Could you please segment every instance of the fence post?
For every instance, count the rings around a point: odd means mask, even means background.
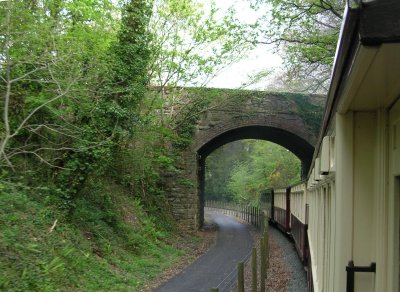
[[[269,227],[268,220],[268,219],[265,215],[264,213],[264,219],[263,217],[264,223],[264,227],[263,232],[267,232],[268,230],[268,225]]]
[[[256,226],[256,207],[253,207],[253,225]]]
[[[251,214],[252,208],[250,205],[248,208],[248,221],[251,225]]]
[[[258,207],[255,207],[255,227],[258,227]]]
[[[255,247],[253,247],[252,252],[252,292],[257,292],[257,251]]]
[[[260,207],[258,207],[257,210],[257,228],[261,227],[260,226]]]
[[[265,256],[266,266],[266,270],[268,269],[269,265],[269,232],[267,227],[266,230],[264,233],[263,238],[264,236],[265,248]]]
[[[261,237],[260,242],[260,265],[261,263],[260,272],[260,287],[261,287],[260,291],[263,292],[265,291],[265,286],[266,270],[265,251],[265,242],[263,237]]]
[[[237,267],[238,275],[238,292],[244,292],[244,264],[243,262],[239,262]]]
[[[260,231],[262,232],[264,229],[264,212],[261,212],[260,217]]]

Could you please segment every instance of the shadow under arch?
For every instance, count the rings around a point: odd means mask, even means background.
[[[269,126],[258,126],[246,126],[228,130],[211,139],[205,143],[197,150],[198,176],[198,191],[200,212],[200,226],[203,226],[204,222],[205,172],[205,162],[208,155],[218,148],[228,143],[239,140],[246,139],[251,139],[266,140],[277,144],[287,149],[297,156],[301,162],[302,166],[301,173],[302,180],[307,174],[311,164],[314,151],[314,147],[304,139],[293,133],[283,129]]]

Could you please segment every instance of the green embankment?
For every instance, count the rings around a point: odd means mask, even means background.
[[[137,291],[165,268],[175,262],[184,253],[166,242],[172,242],[172,231],[168,231],[154,218],[146,214],[138,200],[131,198],[125,188],[109,182],[94,181],[87,184],[86,195],[77,200],[74,212],[67,216],[57,208],[49,189],[25,189],[18,186],[0,185],[0,252],[1,256],[0,267],[0,291]]]

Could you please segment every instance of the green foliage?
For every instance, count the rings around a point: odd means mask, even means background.
[[[306,96],[298,94],[294,94],[293,98],[298,108],[298,112],[301,117],[305,122],[307,126],[313,133],[318,134],[320,130],[323,113],[321,107],[313,104],[308,101],[310,100],[307,100]]]
[[[222,15],[218,10],[213,0],[202,1],[194,0],[155,0],[152,17],[150,23],[150,29],[154,36],[150,43],[152,54],[149,71],[152,84],[162,88],[176,86],[199,86],[203,85],[220,70],[235,60],[240,59],[250,47],[246,39],[247,26],[239,21],[235,16],[233,8]]]
[[[148,31],[148,25],[151,13],[152,1],[148,0],[130,0],[124,6],[122,12],[121,28],[118,33],[118,40],[114,45],[112,49],[115,59],[113,63],[111,90],[113,97],[121,107],[128,111],[128,118],[133,114],[138,103],[144,96],[148,80],[147,69],[150,56],[150,52],[148,44],[151,39],[151,35]]]
[[[124,188],[115,184],[111,181],[104,182],[92,178],[85,188],[86,196],[77,201],[71,220],[66,220],[63,214],[42,198],[49,194],[45,190],[29,189],[1,184],[0,197],[0,248],[1,260],[0,291],[55,291],[59,290],[90,291],[108,290],[117,291],[136,291],[143,287],[143,284],[157,275],[163,267],[175,261],[183,253],[163,243],[168,234],[158,228],[156,219],[148,216],[138,200],[132,200]]]
[[[339,34],[345,2],[346,1],[340,0],[249,0],[255,9],[266,6],[270,7],[267,13],[258,19],[255,25],[254,38],[255,42],[269,44],[275,44],[277,48],[281,50],[287,71],[287,81],[300,80],[303,84],[302,89],[309,92],[322,91],[326,91],[329,80]]]
[[[296,157],[286,149],[276,144],[269,142],[257,140],[243,140],[230,143],[217,150],[208,157],[206,163],[206,183],[205,190],[207,199],[219,199],[232,200],[258,205],[260,192],[268,188],[284,187],[300,181],[300,170],[301,164],[298,158]]]
[[[228,190],[227,186],[230,180],[234,167],[238,164],[248,160],[250,154],[246,145],[243,141],[238,141],[223,145],[208,156],[206,160],[205,179],[205,200],[219,200],[230,201],[234,199],[233,193]]]
[[[1,80],[0,87],[9,89],[3,97],[7,101],[2,108],[4,118],[2,122],[3,127],[0,162],[3,166],[6,161],[9,166],[14,166],[13,159],[21,155],[31,155],[50,166],[63,167],[63,156],[70,152],[80,152],[97,145],[97,140],[87,139],[89,130],[86,126],[90,109],[93,113],[92,105],[99,105],[99,98],[96,93],[97,88],[108,68],[107,57],[109,46],[115,37],[111,15],[116,11],[108,0],[94,2],[77,1],[73,3],[58,1],[48,1],[41,3],[32,2],[31,10],[27,10],[28,1],[7,1],[0,4],[2,20],[9,19],[1,23],[1,31],[6,32],[7,38],[1,38],[3,51],[1,56],[8,56],[0,69]]]
[[[286,98],[294,101],[296,105],[296,112],[302,119],[305,123],[307,127],[314,135],[318,135],[320,130],[323,113],[323,109],[321,105],[313,104],[311,95],[306,95],[298,93],[280,93],[283,98]]]
[[[137,107],[144,97],[148,81],[147,70],[150,53],[147,44],[150,38],[147,30],[152,3],[148,1],[128,1],[122,9],[121,22],[114,19],[119,9],[109,0],[64,2],[56,0],[33,4],[33,12],[26,10],[24,1],[14,1],[6,7],[6,3],[1,3],[1,12],[10,21],[2,23],[2,30],[8,31],[9,40],[2,38],[7,63],[1,68],[2,86],[10,88],[10,93],[4,97],[9,100],[10,106],[5,105],[3,112],[9,115],[4,121],[5,132],[0,151],[0,163],[12,167],[17,173],[25,171],[17,157],[30,155],[45,164],[56,169],[51,179],[63,191],[61,196],[64,201],[62,204],[67,212],[72,212],[84,182],[92,174],[101,175],[107,173],[114,165],[114,159],[134,138],[134,130],[140,119]],[[42,174],[49,175],[45,168],[41,168]]]
[[[190,145],[194,131],[196,123],[199,119],[199,115],[206,109],[209,104],[210,100],[205,96],[200,95],[196,96],[192,96],[190,105],[181,111],[179,116],[176,122],[176,129],[178,138],[174,144],[178,149],[186,149]]]
[[[0,151],[1,180],[0,191],[0,270],[0,290],[15,291],[52,291],[63,290],[86,291],[136,291],[182,253],[163,242],[175,228],[167,208],[160,176],[160,169],[175,170],[175,159],[168,147],[176,134],[162,124],[160,116],[145,96],[149,79],[147,73],[150,51],[148,45],[152,35],[148,32],[148,23],[151,12],[151,1],[129,1],[123,6],[121,14],[114,1],[65,1],[52,0],[48,1],[0,1],[0,22],[1,34],[7,36],[0,39],[2,50],[0,54],[5,61],[0,67],[0,91],[7,102],[2,103],[2,113]],[[48,231],[57,220],[54,230]]]

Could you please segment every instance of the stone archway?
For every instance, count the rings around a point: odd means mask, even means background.
[[[226,90],[224,98],[214,100],[204,112],[199,116],[191,145],[182,155],[181,173],[170,179],[171,184],[168,197],[174,216],[185,226],[191,229],[196,229],[202,226],[203,218],[204,166],[206,157],[217,148],[232,141],[243,139],[259,139],[272,141],[286,148],[292,152],[301,160],[303,173],[307,172],[311,162],[315,144],[318,136],[325,97],[317,95],[307,95],[288,93],[271,93],[263,92]]]
[[[270,141],[286,148],[298,157],[302,164],[302,177],[305,177],[311,164],[314,151],[314,147],[302,138],[284,129],[267,126],[257,125],[252,125],[229,130],[215,137],[200,147],[197,151],[197,162],[198,176],[197,180],[198,184],[197,196],[199,197],[199,209],[198,211],[200,220],[199,225],[202,226],[204,222],[205,172],[206,158],[216,149],[228,143],[239,140],[246,139],[254,139]]]

